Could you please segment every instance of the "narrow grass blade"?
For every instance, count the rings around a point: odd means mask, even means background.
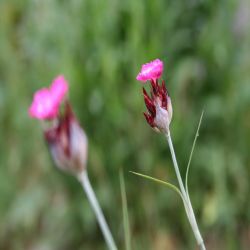
[[[132,248],[131,243],[131,239],[130,226],[128,212],[127,200],[125,183],[124,180],[124,176],[123,171],[121,168],[119,174],[120,180],[120,185],[122,201],[123,223],[124,225],[125,247],[126,250],[131,250]]]
[[[185,182],[185,187],[188,199],[190,200],[189,196],[188,187],[188,177],[190,166],[190,165],[192,158],[193,154],[197,139],[199,135],[199,130],[201,125],[204,112],[204,109],[201,114],[198,126],[196,132],[195,136],[191,150],[188,163],[186,171]]]
[[[163,181],[159,179],[146,175],[139,173],[131,171],[129,172],[132,173],[136,175],[144,178],[155,182],[159,184],[164,185],[176,192],[182,199],[184,202],[184,198],[181,193],[179,189],[179,188],[172,184],[168,182]]]

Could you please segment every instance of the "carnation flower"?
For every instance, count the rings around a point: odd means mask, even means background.
[[[163,68],[163,62],[158,59],[153,60],[153,61],[143,65],[140,72],[137,76],[137,80],[145,82],[145,81],[149,80],[151,84],[151,95],[149,95],[143,87],[144,100],[148,111],[144,113],[146,120],[150,126],[158,132],[162,132],[168,134],[169,130],[169,126],[172,118],[172,107],[171,100],[168,94],[164,80],[160,86],[158,78],[160,78],[162,74]]]
[[[50,87],[48,88],[43,88],[39,90],[34,94],[33,101],[29,109],[29,113],[31,117],[41,120],[52,120],[54,122],[48,123],[44,131],[45,140],[47,141],[52,157],[56,165],[61,169],[74,174],[79,175],[85,168],[87,156],[87,138],[83,130],[80,126],[75,116],[72,111],[69,101],[65,99],[65,97],[68,91],[68,84],[64,77],[61,75],[54,79]],[[61,112],[59,113],[59,107],[64,107]]]

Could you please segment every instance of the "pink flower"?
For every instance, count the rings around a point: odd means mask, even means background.
[[[59,75],[58,77],[54,79],[51,85],[50,90],[53,95],[55,99],[55,102],[59,103],[63,100],[65,95],[68,91],[68,84],[63,75]]]
[[[40,120],[47,119],[52,119],[56,117],[58,112],[58,103],[55,103],[55,100],[52,94],[49,89],[45,88],[38,90],[34,95],[33,101],[29,109],[29,115],[33,118],[42,119]]]
[[[136,79],[139,81],[145,82],[148,80],[155,80],[160,78],[162,74],[163,70],[163,62],[160,60],[158,59],[156,59],[152,61],[143,65],[142,66],[140,73],[137,75]]]
[[[163,80],[161,87],[158,83],[158,80],[154,81],[155,80],[151,80],[151,98],[147,93],[146,91],[143,87],[143,92],[145,104],[147,108],[148,112],[143,114],[145,117],[149,125],[158,132],[162,132],[166,134],[170,133],[169,132],[169,127],[172,117],[172,107],[171,100],[168,94],[167,90],[165,86],[165,82]]]
[[[29,109],[29,114],[32,118],[36,118],[41,120],[48,119],[53,119],[57,117],[59,108],[64,98],[68,91],[68,84],[64,77],[65,76],[60,75],[53,81],[50,87],[51,88],[43,88],[39,90],[34,94],[33,101]]]

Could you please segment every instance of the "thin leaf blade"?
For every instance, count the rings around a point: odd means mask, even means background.
[[[199,135],[199,132],[203,117],[204,111],[205,110],[203,110],[200,117],[198,125],[195,136],[192,146],[191,151],[189,157],[188,163],[186,171],[185,182],[185,187],[187,195],[187,196],[189,200],[190,201],[188,189],[188,176],[191,162],[193,154],[197,139]]]
[[[175,186],[175,185],[168,182],[163,181],[159,179],[146,175],[136,172],[132,171],[129,172],[131,173],[144,178],[155,182],[162,185],[166,186],[174,191],[180,196],[183,201],[184,201],[184,199],[178,187]]]

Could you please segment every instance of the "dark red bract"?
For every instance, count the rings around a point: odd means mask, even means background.
[[[159,85],[158,80],[151,80],[151,96],[149,96],[144,87],[143,89],[144,101],[148,111],[147,113],[145,112],[143,113],[148,123],[152,128],[156,128],[157,126],[155,123],[157,105],[158,105],[162,108],[168,111],[168,101],[169,99],[168,92],[165,85],[165,81],[163,79],[161,85]]]
[[[70,124],[71,122],[75,122],[75,117],[72,111],[70,104],[68,102],[65,104],[65,108],[64,115],[59,118],[59,121],[57,126],[50,129],[44,132],[44,134],[46,141],[50,144],[60,144],[63,151],[69,158],[71,154],[70,144],[69,146],[70,139],[69,141],[71,131],[70,130]]]
[[[87,154],[87,138],[84,132],[80,126],[74,114],[73,113],[69,102],[66,102],[64,112],[58,116],[58,124],[46,130],[44,133],[45,138],[49,146],[52,157],[56,164],[60,169],[65,170],[74,174],[78,174],[84,170],[86,164]]]

